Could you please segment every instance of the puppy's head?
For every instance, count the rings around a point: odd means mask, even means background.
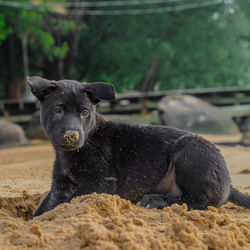
[[[72,151],[82,147],[89,133],[95,127],[95,105],[102,100],[115,100],[115,93],[113,85],[100,82],[94,83],[81,83],[77,81],[68,80],[54,81],[47,80],[43,78],[35,76],[36,77],[28,77],[28,82],[30,85],[32,93],[37,97],[41,104],[41,124],[46,134],[49,138],[54,147],[66,151]]]

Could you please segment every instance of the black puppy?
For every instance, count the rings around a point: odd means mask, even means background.
[[[113,100],[115,96],[113,85],[102,83],[83,83],[69,80],[51,81],[38,77],[29,77],[28,81],[34,94],[39,100],[41,104],[41,123],[44,130],[54,147],[56,153],[51,190],[33,216],[37,216],[52,209],[59,204],[70,201],[74,197],[95,192],[102,193],[117,194],[121,197],[139,203],[143,206],[161,208],[176,203],[180,204],[187,203],[189,209],[205,209],[209,206],[218,207],[230,201],[250,209],[250,197],[239,192],[230,183],[230,177],[224,159],[217,148],[205,139],[180,130],[163,126],[135,126],[105,121],[100,115],[95,112],[95,105],[101,100]]]

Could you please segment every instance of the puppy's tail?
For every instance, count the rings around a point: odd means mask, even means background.
[[[250,208],[250,196],[248,195],[246,195],[242,193],[235,188],[231,185],[230,186],[230,190],[229,201],[230,201],[238,205],[248,208]]]

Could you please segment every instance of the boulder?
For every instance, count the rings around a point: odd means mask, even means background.
[[[47,139],[47,138],[41,126],[40,121],[40,110],[37,110],[32,116],[31,122],[28,125],[26,129],[26,134],[29,139]]]
[[[14,123],[10,122],[3,118],[0,118],[0,146],[17,145],[23,145],[28,143],[28,139],[27,139],[23,130],[22,127]]]
[[[250,146],[250,117],[247,117],[244,121],[241,127],[243,134],[241,141],[241,144],[245,145]]]
[[[250,132],[246,132],[245,134],[244,132],[241,140],[240,143],[245,146],[250,146]]]
[[[238,128],[229,115],[225,112],[219,108],[203,101],[200,99],[192,96],[186,95],[179,95],[175,96],[169,96],[165,97],[159,102],[158,107],[160,117],[162,124],[169,126],[174,127],[196,133],[205,134],[215,134],[232,135],[239,134]]]

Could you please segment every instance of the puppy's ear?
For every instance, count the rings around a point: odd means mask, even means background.
[[[27,77],[27,81],[29,84],[31,88],[32,93],[37,97],[40,101],[44,99],[45,95],[49,94],[52,91],[56,88],[57,88],[57,85],[55,81],[50,81],[45,79],[38,76],[34,76],[32,77]]]
[[[97,82],[95,83],[85,83],[84,86],[85,91],[88,96],[94,105],[95,104],[96,104],[102,100],[114,100],[115,98],[115,90],[112,84],[109,84],[101,82]]]

